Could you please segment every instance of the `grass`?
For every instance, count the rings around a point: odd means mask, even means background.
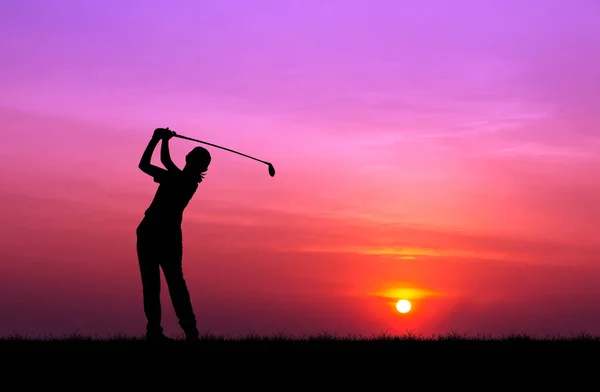
[[[455,331],[445,334],[438,334],[426,335],[409,331],[400,335],[395,335],[384,332],[370,336],[358,335],[343,335],[324,331],[320,333],[300,336],[296,336],[279,332],[272,335],[262,335],[254,333],[237,336],[213,334],[209,332],[200,336],[201,341],[222,342],[316,342],[432,342],[507,342],[511,341],[566,342],[584,341],[589,342],[600,342],[600,335],[589,334],[585,331],[567,336],[558,334],[541,336],[513,332],[509,334],[496,336],[485,334],[472,335]],[[40,335],[34,337],[17,333],[13,333],[6,336],[0,336],[0,344],[8,342],[84,342],[145,341],[144,336],[133,336],[122,333],[104,336],[96,335],[86,335],[77,331],[59,336],[48,334]],[[183,342],[183,336],[172,336],[175,341]]]
[[[266,336],[251,334],[235,337],[208,333],[201,336],[200,342],[186,343],[181,336],[174,337],[175,341],[166,343],[153,343],[145,341],[144,337],[119,334],[104,337],[83,335],[77,332],[60,336],[45,335],[36,337],[29,337],[15,333],[4,337],[0,337],[0,350],[18,352],[25,350],[33,350],[41,352],[76,351],[82,352],[105,351],[132,353],[136,351],[161,350],[184,350],[242,352],[267,351],[346,352],[377,351],[394,352],[404,352],[411,350],[447,352],[455,350],[474,350],[481,351],[514,350],[521,351],[542,350],[546,348],[559,349],[576,349],[592,348],[600,351],[600,336],[592,335],[584,332],[567,336],[556,335],[540,337],[517,333],[499,336],[483,335],[469,335],[465,333],[453,332],[446,334],[428,336],[408,331],[401,335],[392,335],[385,332],[378,335],[367,336],[355,335],[342,336],[324,331],[319,334],[296,337],[282,333]]]
[[[600,337],[585,332],[563,336],[558,335],[539,337],[517,333],[501,336],[478,335],[474,336],[456,332],[427,336],[412,332],[396,336],[386,333],[370,336],[346,336],[325,332],[314,335],[295,337],[280,333],[268,336],[253,334],[233,337],[205,334],[198,343],[187,343],[181,338],[173,342],[158,344],[145,341],[142,337],[119,334],[111,336],[87,336],[76,332],[59,336],[46,336],[31,337],[15,334],[0,338],[0,358],[9,359],[13,370],[0,366],[5,375],[13,375],[22,380],[22,369],[28,369],[48,386],[49,377],[55,377],[54,385],[64,385],[65,381],[79,382],[71,376],[87,374],[90,380],[120,379],[127,376],[153,383],[151,374],[160,374],[168,379],[188,376],[193,380],[216,379],[221,387],[228,383],[233,389],[238,381],[263,386],[268,382],[278,384],[281,378],[306,383],[322,383],[324,378],[330,379],[337,389],[341,381],[353,389],[358,379],[367,380],[361,390],[380,390],[407,374],[423,388],[428,384],[432,388],[440,382],[453,383],[462,387],[468,382],[480,386],[481,380],[491,381],[495,385],[500,382],[523,386],[523,378],[531,379],[537,389],[543,381],[556,388],[558,378],[568,379],[570,390],[588,375],[595,375],[595,359],[600,351]],[[375,387],[375,382],[381,383],[381,387]],[[31,371],[35,365],[40,370]]]

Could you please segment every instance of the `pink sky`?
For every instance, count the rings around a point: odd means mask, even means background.
[[[596,227],[600,219],[600,3],[590,0],[341,1],[294,0],[212,1],[8,0],[0,3],[0,120],[3,125],[1,145],[0,333],[142,333],[145,325],[135,247],[135,229],[157,186],[136,167],[154,128],[168,126],[178,133],[232,148],[274,163],[278,175],[270,179],[266,166],[214,148],[210,170],[184,215],[184,269],[201,330],[225,334],[286,332],[300,335],[327,330],[342,334],[417,331],[429,334],[458,330],[471,333],[600,333],[600,246]],[[162,290],[166,332],[179,333],[166,289]],[[194,143],[173,138],[171,155],[180,166]],[[394,311],[393,302],[402,296],[413,300],[413,311],[404,316]]]

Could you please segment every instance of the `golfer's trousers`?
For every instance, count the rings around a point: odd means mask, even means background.
[[[158,334],[163,332],[161,324],[161,308],[160,295],[161,289],[160,270],[161,268],[166,281],[173,306],[181,327],[187,336],[198,335],[195,316],[186,282],[183,276],[182,263],[183,250],[181,226],[166,227],[162,225],[151,225],[143,220],[137,229],[137,251],[142,283],[144,312],[147,319],[147,326],[146,330],[148,334]]]

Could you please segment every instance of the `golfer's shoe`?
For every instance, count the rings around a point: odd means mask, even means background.
[[[200,340],[199,336],[197,335],[188,335],[190,336],[186,336],[185,340],[187,341],[185,342],[199,342]]]
[[[158,342],[172,342],[175,340],[171,338],[170,338],[163,334],[146,334],[146,339],[147,341]]]

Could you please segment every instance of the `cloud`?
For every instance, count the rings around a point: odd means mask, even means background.
[[[393,300],[403,299],[412,300],[421,300],[425,299],[444,295],[444,293],[437,292],[420,288],[414,287],[409,283],[398,283],[396,287],[384,290],[370,294],[376,297]]]

